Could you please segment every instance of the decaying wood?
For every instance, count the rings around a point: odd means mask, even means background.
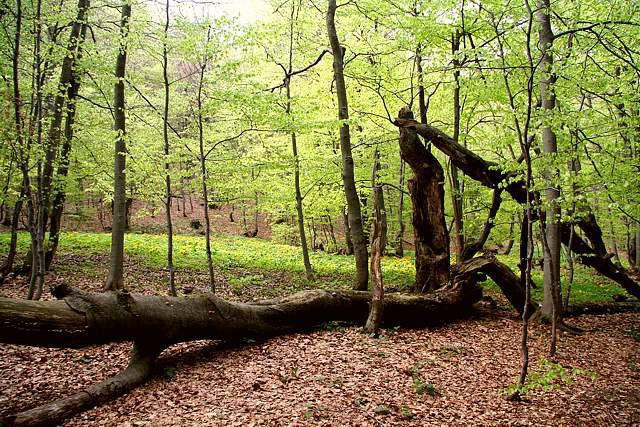
[[[55,295],[62,299],[57,301],[34,301],[0,298],[0,342],[49,347],[75,347],[125,341],[148,341],[151,337],[166,344],[198,339],[229,339],[265,337],[291,332],[331,321],[344,321],[363,322],[367,318],[371,293],[364,291],[329,291],[317,290],[300,292],[280,299],[251,304],[228,302],[211,294],[203,294],[186,297],[150,296],[130,294],[125,290],[103,293],[86,293],[64,285],[54,288]],[[423,295],[389,294],[384,303],[386,324],[421,326],[443,323],[464,315],[481,296],[481,289],[466,281],[464,285],[457,283],[435,293]],[[162,336],[156,336],[162,330]]]
[[[436,288],[449,281],[450,258],[449,245],[449,236],[445,220],[444,201],[444,171],[438,161],[420,142],[416,133],[411,128],[401,128],[399,142],[402,159],[410,166],[413,172],[413,176],[408,182],[409,191],[413,207],[412,214],[412,220],[415,241],[416,289],[423,292]],[[403,108],[400,112],[400,117],[407,119],[413,119],[413,113],[407,108]]]
[[[516,173],[503,171],[499,165],[484,159],[467,148],[459,144],[443,132],[431,125],[419,123],[412,118],[400,117],[394,123],[402,129],[411,129],[431,143],[451,159],[452,163],[469,177],[492,189],[502,188],[517,202],[525,205],[527,198],[527,192],[525,183],[522,177]],[[640,300],[640,283],[633,279],[625,269],[614,264],[604,248],[602,241],[602,232],[593,214],[583,217],[574,222],[584,233],[589,242],[576,235],[569,243],[570,225],[566,223],[561,223],[562,242],[566,245],[571,244],[571,250],[577,255],[580,262],[594,269],[604,276],[616,282],[632,295]],[[530,200],[539,200],[539,194],[530,194]]]

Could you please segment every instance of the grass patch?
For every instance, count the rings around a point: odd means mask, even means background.
[[[212,239],[213,262],[219,270],[230,272],[245,268],[249,274],[231,279],[231,286],[239,291],[246,286],[264,284],[270,280],[262,276],[262,272],[281,275],[296,288],[310,287],[330,289],[349,286],[355,273],[355,264],[353,256],[328,254],[324,252],[311,252],[310,257],[317,278],[311,282],[306,281],[300,248],[260,239],[226,235],[214,235]],[[577,266],[571,296],[571,303],[611,302],[614,294],[622,292],[619,286],[596,274],[592,270]],[[126,254],[151,268],[164,268],[166,264],[167,239],[165,235],[129,233],[125,237]],[[107,233],[64,232],[61,237],[59,253],[63,255],[87,256],[96,255],[106,255],[110,253],[111,235]],[[205,237],[192,235],[176,235],[174,239],[174,261],[176,269],[206,272]],[[413,253],[402,258],[385,257],[382,262],[384,285],[389,288],[405,289],[413,283],[415,274]],[[540,300],[542,296],[542,271],[536,270],[532,277],[539,287],[533,290],[533,298]],[[19,253],[26,253],[30,242],[28,234],[22,231],[18,237]],[[518,261],[517,254],[498,257],[512,268],[516,268]],[[0,233],[0,253],[8,251],[9,233]],[[489,280],[483,284],[490,293],[499,293],[497,286]]]

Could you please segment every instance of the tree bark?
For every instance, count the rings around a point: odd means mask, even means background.
[[[372,235],[371,252],[371,268],[372,296],[369,313],[364,329],[366,333],[378,335],[383,316],[384,302],[384,295],[383,280],[381,266],[381,261],[383,246],[386,238],[384,234],[385,225],[383,220],[384,212],[384,205],[380,203],[383,199],[383,188],[376,184],[373,189],[374,209],[374,223]]]
[[[44,236],[50,211],[50,196],[52,192],[53,172],[60,143],[65,102],[73,90],[74,71],[76,66],[79,46],[83,39],[83,27],[86,32],[86,14],[90,4],[90,0],[78,0],[76,18],[72,25],[68,43],[67,52],[63,60],[60,77],[54,102],[47,143],[45,149],[45,158],[42,176],[42,198],[39,202],[42,210],[42,217],[39,222],[40,232]]]
[[[172,204],[170,167],[169,155],[170,153],[170,144],[168,131],[169,117],[170,85],[168,75],[168,54],[167,45],[170,20],[169,11],[170,1],[166,0],[165,5],[165,20],[163,46],[163,59],[162,63],[163,73],[164,95],[163,118],[163,137],[164,141],[165,171],[165,207],[167,226],[167,236],[168,240],[167,253],[167,265],[169,273],[169,294],[173,296],[177,295],[175,284],[175,273],[173,263],[173,227],[171,210]]]
[[[122,289],[124,285],[123,273],[124,267],[124,237],[127,225],[126,168],[126,157],[127,153],[126,142],[126,121],[124,84],[127,55],[127,40],[129,29],[129,23],[131,15],[131,5],[124,2],[121,7],[120,39],[119,43],[120,47],[117,58],[115,72],[116,82],[114,88],[114,129],[116,133],[114,163],[114,190],[113,203],[114,209],[112,221],[111,269],[108,279],[104,286],[104,290]]]
[[[353,289],[360,290],[366,290],[368,285],[368,251],[364,234],[360,203],[355,183],[354,168],[350,137],[350,129],[347,121],[349,119],[348,102],[344,74],[344,49],[340,44],[335,26],[336,0],[329,0],[326,20],[328,35],[333,55],[333,68],[338,104],[338,117],[343,123],[340,129],[340,142],[343,167],[342,174],[345,196],[347,202],[350,236],[353,243],[356,266],[356,281]]]
[[[444,171],[437,160],[420,142],[415,132],[407,128],[400,128],[400,136],[399,141],[402,159],[412,168],[414,174],[408,183],[413,207],[412,220],[414,232],[415,246],[416,280],[415,289],[424,292],[441,287],[449,281],[450,258],[449,247],[449,238],[444,211]],[[408,108],[403,108],[398,115],[403,119],[413,119],[413,114]]]
[[[463,252],[465,248],[464,231],[462,189],[458,175],[458,170],[456,166],[450,162],[450,173],[451,197],[454,229],[454,239],[456,254],[456,260],[464,260]],[[452,36],[452,48],[454,73],[453,108],[454,117],[453,130],[453,139],[457,144],[459,141],[461,112],[460,93],[460,62],[455,56],[460,47],[460,40],[462,35],[458,29]]]
[[[558,200],[560,196],[559,185],[559,171],[553,164],[558,151],[556,136],[551,126],[545,126],[542,130],[542,141],[544,157],[552,164],[546,167],[544,173],[546,183],[545,198],[547,203],[545,227],[544,258],[544,296],[541,314],[548,319],[557,319],[561,316],[560,273],[561,221],[561,209]],[[535,13],[539,28],[539,47],[541,51],[540,67],[543,73],[540,83],[540,94],[542,111],[551,112],[555,109],[556,102],[553,87],[555,76],[552,70],[553,64],[553,57],[551,52],[554,37],[550,20],[550,0],[539,0],[537,9]]]
[[[405,226],[403,214],[404,208],[405,166],[405,162],[401,158],[400,163],[400,175],[399,190],[398,213],[398,232],[396,236],[396,241],[395,250],[396,256],[400,257],[404,256],[404,246],[403,237],[404,239]]]
[[[63,180],[67,178],[69,169],[70,155],[73,140],[77,98],[80,86],[80,77],[76,71],[76,65],[82,55],[82,44],[86,37],[87,24],[83,23],[81,30],[76,52],[71,81],[67,93],[67,113],[65,119],[65,123],[62,146],[60,156],[60,163],[57,174]],[[50,217],[49,242],[49,248],[46,254],[45,261],[46,268],[48,271],[58,249],[61,226],[63,212],[66,199],[66,191],[64,187],[64,183],[61,182],[56,188],[52,204],[52,209]]]
[[[204,142],[202,108],[202,91],[204,83],[204,76],[207,64],[206,58],[200,65],[200,72],[198,84],[197,99],[198,114],[197,117],[198,121],[199,143],[199,157],[201,173],[201,183],[204,206],[205,234],[205,242],[211,293],[215,293],[215,281],[212,257],[211,248],[210,225],[208,193],[206,159],[204,149]],[[208,44],[210,37],[211,27],[208,27],[206,42]],[[246,227],[246,220],[243,206],[243,218]]]

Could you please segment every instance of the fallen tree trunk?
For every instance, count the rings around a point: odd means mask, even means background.
[[[60,285],[53,290],[60,301],[34,301],[0,298],[0,342],[26,345],[52,347],[76,347],[113,342],[151,340],[166,344],[199,339],[223,339],[262,338],[303,329],[331,321],[365,322],[368,314],[371,294],[365,291],[304,291],[279,299],[250,304],[228,302],[211,294],[203,294],[187,297],[149,296],[129,294],[126,290],[104,293],[86,293],[64,285]],[[423,326],[443,323],[467,314],[472,304],[481,298],[481,290],[475,284],[455,282],[441,291],[425,295],[390,294],[384,301],[385,323],[406,326]]]
[[[212,294],[204,294],[187,297],[147,296],[130,294],[126,290],[104,293],[87,293],[65,285],[59,285],[52,290],[58,301],[35,301],[0,298],[0,342],[7,343],[51,347],[80,347],[111,342],[134,341],[134,347],[128,367],[115,376],[69,397],[0,420],[0,424],[17,425],[51,425],[125,393],[146,380],[159,353],[173,343],[199,339],[216,339],[239,340],[245,338],[262,338],[302,330],[331,321],[350,321],[363,324],[368,316],[371,293],[364,291],[329,291],[317,290],[300,292],[287,297],[250,304],[228,302]],[[460,277],[434,293],[411,295],[396,293],[387,295],[384,300],[384,325],[422,326],[442,324],[469,315],[473,304],[481,299],[482,293],[473,276],[474,266],[469,266]]]
[[[460,144],[440,130],[427,124],[419,123],[413,119],[399,118],[394,122],[398,127],[412,129],[449,157],[454,165],[469,177],[492,189],[502,189],[511,195],[514,200],[524,205],[527,200],[527,189],[524,181],[519,174],[511,172],[504,172],[498,164],[486,160]],[[583,231],[591,244],[574,234],[573,238],[569,240],[570,226],[566,223],[561,224],[562,243],[566,246],[571,245],[571,250],[580,256],[579,260],[584,264],[593,268],[604,276],[616,282],[632,295],[640,300],[640,283],[633,279],[624,268],[616,266],[606,252],[605,246],[602,241],[602,232],[594,216],[590,214],[574,223]],[[538,193],[529,195],[530,201],[539,199]]]

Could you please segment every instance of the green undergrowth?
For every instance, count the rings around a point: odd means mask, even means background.
[[[240,290],[246,286],[268,286],[274,275],[291,284],[293,289],[300,289],[305,287],[334,288],[348,287],[355,272],[355,264],[352,256],[328,254],[324,252],[312,252],[310,255],[316,278],[311,284],[305,278],[300,248],[260,239],[226,235],[216,235],[212,237],[213,261],[217,269],[229,274],[229,285]],[[614,294],[625,293],[620,287],[590,270],[577,266],[575,273],[571,303],[586,303],[611,302]],[[130,233],[125,236],[126,254],[150,268],[165,268],[167,240],[164,235]],[[82,267],[82,257],[109,254],[111,236],[107,233],[66,232],[61,235],[59,254],[77,256]],[[175,268],[181,270],[206,271],[205,239],[201,236],[189,235],[176,235],[174,239],[174,258]],[[403,290],[414,281],[414,263],[413,254],[403,257],[384,257],[382,264],[385,287]],[[539,286],[531,291],[534,298],[539,300],[542,295],[542,271],[535,270],[533,279]],[[29,244],[29,235],[21,231],[18,242],[20,252],[25,253]],[[0,253],[6,253],[9,241],[9,233],[0,233]],[[500,259],[511,267],[516,268],[518,261],[517,255],[500,256]],[[489,294],[499,294],[497,286],[488,279],[483,285]],[[90,271],[91,265],[86,262],[86,269]]]

